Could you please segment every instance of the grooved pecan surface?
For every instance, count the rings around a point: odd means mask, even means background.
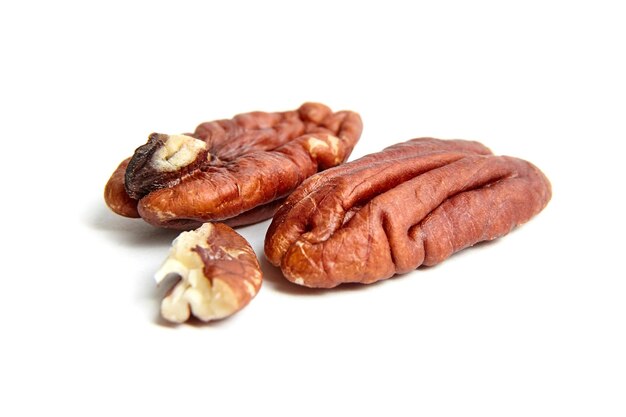
[[[253,112],[238,115],[229,120],[220,120],[200,124],[192,134],[180,135],[151,134],[147,143],[136,150],[132,158],[120,164],[105,187],[105,200],[111,209],[121,215],[131,217],[141,216],[144,220],[156,226],[183,229],[193,228],[206,221],[223,221],[231,225],[249,224],[271,217],[282,200],[306,178],[317,172],[340,164],[348,158],[362,131],[362,123],[358,114],[348,111],[333,112],[326,106],[316,103],[305,103],[297,110],[277,113]]]
[[[494,155],[479,142],[419,138],[392,146],[382,151],[312,176],[293,192],[275,215],[266,236],[265,253],[270,262],[280,267],[287,279],[298,284],[313,287],[332,287],[347,282],[370,283],[413,270],[421,265],[435,265],[462,249],[482,241],[495,239],[508,233],[515,227],[527,221],[545,207],[551,196],[551,186],[546,177],[532,164],[516,158]]]

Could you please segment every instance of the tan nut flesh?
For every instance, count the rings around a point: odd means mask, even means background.
[[[177,323],[185,322],[192,315],[201,320],[206,322],[227,317],[245,307],[258,292],[262,282],[262,273],[256,255],[248,242],[231,228],[221,223],[206,223],[196,230],[182,233],[174,240],[169,255],[155,275],[156,283],[160,283],[169,276],[175,275],[179,280],[163,299],[161,305],[161,314],[166,320]]]

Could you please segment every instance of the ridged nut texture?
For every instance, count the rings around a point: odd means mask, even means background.
[[[543,209],[551,197],[551,186],[544,174],[529,162],[508,156],[495,156],[482,144],[473,141],[420,138],[397,144],[378,152],[310,177],[292,193],[274,217],[266,236],[264,253],[271,263],[280,267],[287,280],[304,286],[329,288],[348,282],[371,283],[413,270],[422,265],[436,265],[458,251],[482,241],[492,240],[507,234],[514,228],[526,222]]]
[[[306,103],[294,111],[269,113],[253,112],[238,115],[229,120],[220,120],[199,124],[194,133],[181,135],[151,134],[146,144],[138,148],[132,157],[122,162],[112,175],[105,188],[105,201],[114,212],[126,217],[139,217],[156,226],[180,229],[192,229],[207,221],[222,221],[232,226],[254,223],[271,217],[282,202],[303,180],[319,171],[341,164],[348,158],[362,131],[362,123],[358,114],[350,111],[332,112],[327,106],[317,103]]]

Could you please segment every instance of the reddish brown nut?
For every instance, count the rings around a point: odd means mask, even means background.
[[[516,158],[492,155],[489,150],[478,142],[421,138],[394,145],[382,151],[312,176],[293,192],[276,214],[266,235],[265,252],[269,261],[280,268],[289,281],[311,287],[333,287],[346,282],[370,283],[413,270],[421,265],[434,265],[446,259],[455,252],[481,241],[491,240],[504,235],[542,210],[551,198],[551,186],[546,177],[532,164]]]
[[[262,282],[262,273],[254,251],[245,239],[228,226],[220,223],[206,223],[196,230],[182,233],[174,240],[168,257],[155,275],[158,284],[172,274],[177,275],[178,281],[164,298],[161,305],[161,313],[164,318],[172,322],[180,323],[186,321],[191,314],[204,322],[227,317],[245,307],[258,292]]]
[[[253,112],[239,115],[230,120],[221,120],[200,124],[193,134],[179,135],[151,134],[147,143],[137,149],[131,159],[122,163],[114,173],[105,188],[105,201],[116,213],[131,217],[141,216],[146,221],[157,226],[182,229],[194,228],[207,221],[224,221],[232,225],[250,224],[271,217],[283,198],[293,191],[303,180],[317,172],[340,164],[347,159],[360,136],[362,125],[359,115],[349,111],[333,112],[322,104],[306,103],[297,110],[278,113]]]
[[[114,172],[105,187],[104,196],[106,202],[113,211],[123,216],[135,218],[140,217],[137,208],[137,201],[132,199],[125,191],[124,182],[124,177],[130,158],[128,158],[121,162],[117,169]]]

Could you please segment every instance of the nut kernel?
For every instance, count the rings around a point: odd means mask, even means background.
[[[159,284],[169,276],[178,276],[178,281],[161,302],[161,314],[166,320],[177,323],[183,323],[192,315],[203,321],[209,321],[228,317],[242,308],[259,292],[262,276],[255,254],[247,242],[231,228],[222,224],[206,223],[194,231],[181,233],[174,241],[168,257],[155,275],[155,279]]]

